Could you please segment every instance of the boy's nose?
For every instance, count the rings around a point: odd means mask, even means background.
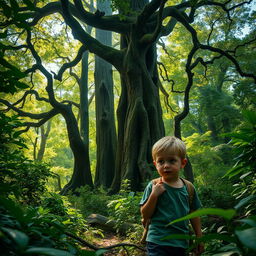
[[[164,166],[164,168],[169,167],[170,164],[169,161],[165,161]]]

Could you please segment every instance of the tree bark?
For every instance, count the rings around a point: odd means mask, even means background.
[[[114,99],[113,86],[112,69],[112,65],[108,63],[104,60],[97,56],[95,56],[95,71],[94,75],[95,79],[95,95],[96,117],[96,132],[97,154],[97,158],[95,178],[95,186],[102,186],[105,188],[109,188],[112,183],[114,175],[114,171],[116,151],[116,134],[114,112]],[[96,39],[100,42],[111,47],[112,43],[112,33],[108,31],[105,31],[97,29],[96,32]],[[97,9],[100,11],[104,11],[107,16],[112,14],[109,1],[97,1]]]
[[[36,161],[42,161],[43,159],[43,158],[45,151],[47,139],[51,128],[51,121],[52,120],[48,121],[46,130],[45,132],[44,126],[43,124],[40,128],[40,136],[41,138],[40,143],[40,147],[38,151]]]
[[[137,40],[136,27],[131,33],[127,47],[127,52],[124,61],[123,69],[121,72],[122,88],[122,92],[117,112],[118,120],[118,142],[115,177],[112,187],[112,192],[119,191],[121,180],[128,179],[131,183],[131,189],[136,191],[141,189],[141,183],[151,176],[153,168],[151,152],[151,148],[155,141],[164,135],[164,129],[162,117],[162,112],[159,97],[159,92],[157,84],[153,81],[156,75],[154,68],[154,63],[147,66],[147,60],[152,53],[152,48],[139,45]]]
[[[88,147],[83,141],[80,135],[77,121],[70,105],[62,106],[62,110],[61,112],[64,117],[66,122],[70,147],[73,153],[74,157],[74,167],[72,176],[70,181],[64,187],[61,192],[62,195],[66,195],[68,191],[73,191],[74,193],[76,189],[82,186],[87,185],[93,187],[92,177],[91,175],[89,161]]]

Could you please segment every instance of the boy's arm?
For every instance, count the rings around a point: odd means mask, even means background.
[[[202,235],[201,225],[201,221],[200,217],[197,217],[190,219],[191,224],[193,228],[194,232],[196,236],[197,237],[201,237]]]
[[[140,208],[143,221],[143,224],[148,222],[147,221],[151,218],[155,210],[158,198],[165,190],[164,185],[161,180],[159,183],[155,184],[153,184],[152,189],[152,191],[148,199],[145,204],[140,207],[142,208]]]
[[[201,221],[200,217],[196,217],[191,219],[190,220],[191,224],[193,228],[194,232],[197,238],[202,237]],[[199,243],[196,248],[196,252],[195,250],[196,255],[201,255],[204,251],[204,245],[203,243]]]

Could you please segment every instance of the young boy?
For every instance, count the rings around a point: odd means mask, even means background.
[[[186,153],[186,148],[184,143],[178,138],[172,136],[168,136],[162,138],[153,145],[152,152],[153,162],[160,176],[159,182],[156,185],[151,182],[147,185],[140,203],[141,207],[141,212],[144,224],[150,221],[150,223],[146,240],[147,242],[147,251],[149,256],[181,256],[186,255],[186,248],[188,248],[188,240],[174,239],[162,240],[162,238],[172,234],[188,234],[189,230],[188,221],[183,221],[167,226],[167,224],[176,219],[184,216],[201,207],[201,205],[196,192],[194,192],[192,205],[192,209],[190,209],[188,192],[184,183],[179,177],[180,171],[187,164]],[[201,226],[201,222],[199,217],[190,220],[196,236],[198,237],[202,236]],[[196,255],[200,255],[203,251],[203,246],[201,243],[196,249]]]

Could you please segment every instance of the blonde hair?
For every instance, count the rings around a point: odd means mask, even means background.
[[[156,160],[157,155],[160,153],[168,151],[171,155],[176,155],[183,159],[186,157],[186,148],[185,143],[178,138],[174,136],[167,136],[162,138],[155,143],[152,148],[152,156],[153,160]]]

